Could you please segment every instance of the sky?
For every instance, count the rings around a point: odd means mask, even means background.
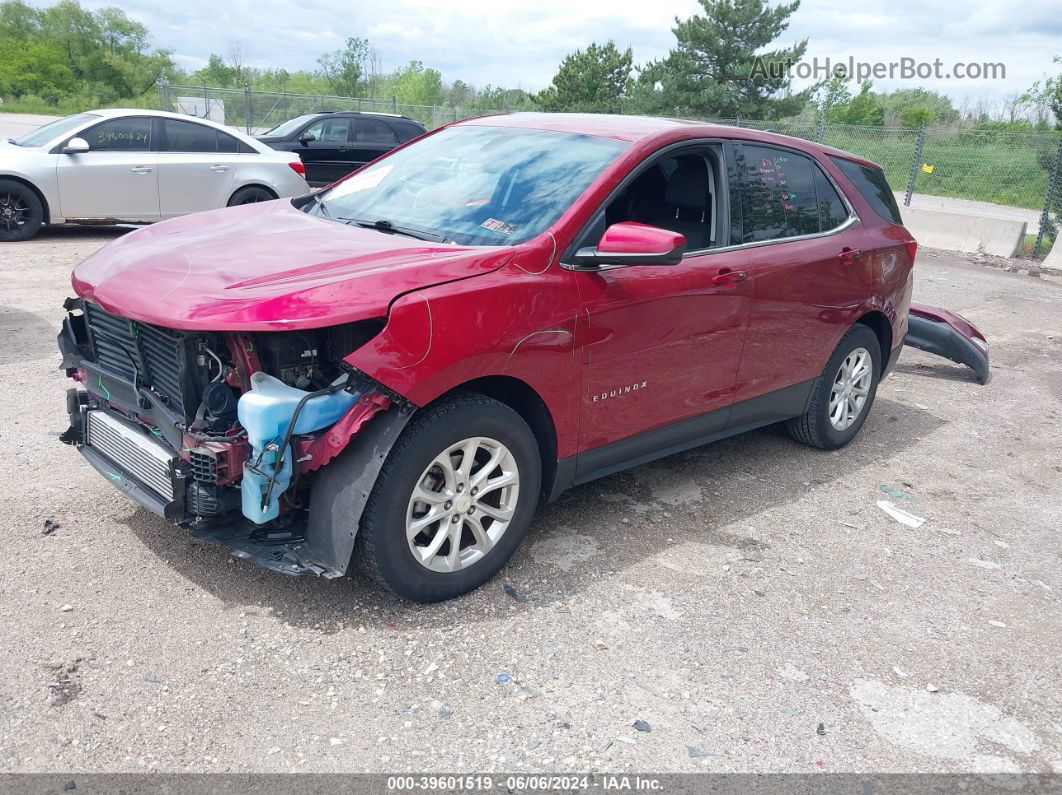
[[[487,83],[536,91],[548,85],[562,57],[574,50],[613,38],[619,47],[632,46],[635,64],[664,56],[674,43],[674,16],[685,18],[701,10],[696,0],[497,0],[371,0],[183,0],[179,3],[161,3],[156,0],[81,0],[89,8],[116,5],[149,27],[156,45],[173,50],[179,64],[188,70],[201,67],[211,52],[224,53],[237,42],[250,65],[312,70],[320,53],[340,47],[347,36],[365,37],[379,50],[386,72],[417,59],[441,71],[446,82],[458,79],[480,87]],[[1006,80],[909,79],[875,80],[876,89],[925,86],[948,94],[961,106],[986,98],[997,102],[1062,67],[1052,64],[1052,56],[1062,53],[1062,18],[1056,0],[1025,0],[1020,7],[1012,0],[980,0],[968,3],[930,0],[803,0],[780,43],[809,39],[807,58],[887,62],[906,57],[925,62],[940,58],[947,73],[955,62],[1004,63]]]

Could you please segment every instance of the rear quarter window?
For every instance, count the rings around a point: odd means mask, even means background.
[[[401,121],[391,121],[390,123],[397,135],[399,142],[404,143],[423,134],[425,130],[412,123]]]
[[[880,168],[867,166],[842,158],[833,157],[831,159],[881,218],[892,223],[899,225],[903,223],[895,198],[883,172]]]

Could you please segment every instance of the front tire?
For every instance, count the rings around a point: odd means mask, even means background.
[[[840,448],[852,440],[860,430],[868,415],[874,400],[881,373],[881,346],[876,334],[867,326],[857,323],[841,339],[814,387],[807,413],[787,421],[787,429],[793,438],[812,447],[830,450]]]
[[[44,221],[44,211],[42,203],[36,193],[26,185],[15,180],[0,179],[0,242],[16,242],[26,240],[34,236],[40,229]]]
[[[512,555],[530,526],[541,488],[541,463],[537,442],[526,422],[512,408],[479,394],[463,394],[448,398],[418,414],[404,431],[388,455],[362,515],[354,552],[355,559],[369,576],[404,598],[419,602],[439,602],[473,590],[492,578]]]

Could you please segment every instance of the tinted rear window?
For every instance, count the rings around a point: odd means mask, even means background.
[[[389,122],[396,131],[398,136],[399,141],[403,143],[424,133],[425,130],[410,122],[398,120]]]
[[[903,223],[894,195],[888,184],[884,174],[880,168],[866,166],[841,158],[831,158],[882,219],[899,225]]]
[[[192,153],[217,151],[217,133],[215,129],[195,122],[189,122],[167,118],[163,120],[165,136],[165,143],[161,151],[170,152],[181,152]]]

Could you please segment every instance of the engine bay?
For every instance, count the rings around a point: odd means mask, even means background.
[[[92,429],[131,443],[127,453],[110,448],[108,458],[144,484],[154,451],[129,433],[139,431],[147,442],[172,451],[172,488],[162,490],[173,498],[163,514],[180,524],[205,526],[219,519],[248,518],[257,525],[284,526],[304,507],[311,479],[301,475],[320,466],[320,456],[310,455],[315,439],[353,409],[366,394],[376,396],[376,411],[388,404],[378,399],[382,388],[343,362],[344,358],[381,331],[385,321],[377,319],[319,329],[272,332],[189,332],[162,328],[125,319],[81,298],[67,301],[68,315],[59,338],[65,372],[85,388],[67,393],[72,426],[62,438],[70,444],[93,447]],[[86,421],[89,412],[107,412],[93,424]]]

